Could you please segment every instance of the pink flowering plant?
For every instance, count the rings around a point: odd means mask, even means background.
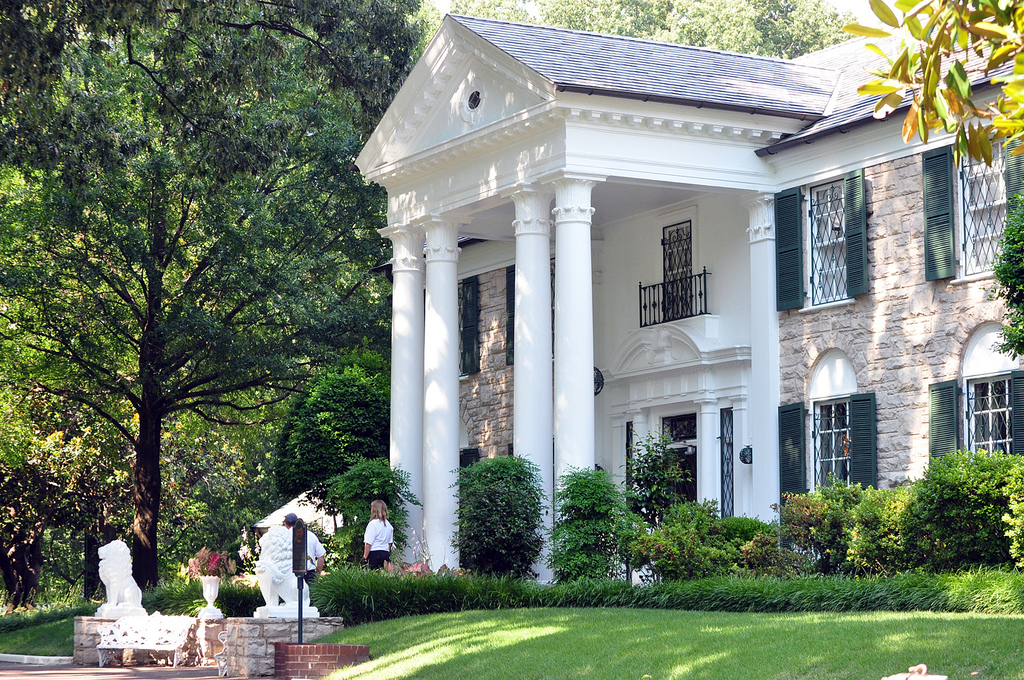
[[[192,558],[188,561],[187,570],[188,577],[197,578],[203,576],[224,576],[233,575],[237,568],[234,560],[228,558],[227,552],[210,551],[204,547]]]

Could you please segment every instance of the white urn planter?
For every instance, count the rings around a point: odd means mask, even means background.
[[[200,611],[197,618],[206,619],[217,619],[224,618],[223,613],[213,605],[219,593],[219,587],[221,580],[220,576],[201,576],[202,588],[203,596],[208,605]]]

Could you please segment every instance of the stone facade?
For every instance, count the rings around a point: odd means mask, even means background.
[[[809,393],[812,373],[818,359],[830,348],[843,350],[854,366],[858,392],[876,393],[878,487],[895,487],[921,475],[928,462],[928,386],[936,382],[961,378],[964,353],[971,334],[984,322],[1001,322],[1005,310],[1001,301],[991,299],[994,280],[990,277],[955,280],[927,281],[925,275],[922,159],[920,154],[865,168],[869,292],[848,303],[816,310],[793,310],[780,313],[781,404],[803,402],[810,411]],[[805,272],[809,270],[805,245]]]
[[[506,364],[506,269],[502,268],[478,275],[479,307],[478,329],[480,337],[480,371],[463,377],[460,383],[460,414],[467,428],[468,448],[478,448],[481,459],[507,455],[513,440],[513,367]]]
[[[196,631],[196,643],[193,647],[194,660],[204,665],[215,665],[214,654],[220,651],[219,633],[224,630],[228,631],[227,646],[230,677],[274,677],[276,670],[275,643],[292,643],[298,640],[298,619],[227,618],[223,619],[200,619]],[[93,617],[75,617],[74,664],[84,666],[98,666],[98,654],[96,647],[99,626],[112,624],[116,620]],[[303,639],[313,641],[343,629],[342,618],[323,617],[315,619],[303,619]],[[126,651],[126,663],[145,663],[146,659],[135,656]]]

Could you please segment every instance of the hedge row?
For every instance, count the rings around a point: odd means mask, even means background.
[[[312,602],[323,616],[341,616],[349,625],[421,614],[532,607],[613,607],[742,612],[936,611],[999,614],[1024,614],[1024,571],[979,570],[950,574],[907,573],[891,577],[803,577],[790,579],[725,577],[634,586],[622,580],[581,580],[551,586],[505,577],[401,576],[352,568],[337,570],[321,578],[312,591]],[[203,605],[198,582],[173,582],[148,593],[144,603],[150,611],[158,609],[165,614],[195,615]],[[224,583],[216,605],[228,616],[249,616],[263,601],[258,588]]]

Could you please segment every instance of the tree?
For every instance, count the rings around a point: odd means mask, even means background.
[[[885,28],[850,25],[846,30],[858,35],[889,40],[867,47],[887,59],[889,66],[873,73],[878,77],[859,88],[861,94],[880,97],[875,109],[876,117],[883,118],[901,106],[908,94],[911,98],[901,132],[906,143],[917,135],[926,143],[931,132],[943,130],[955,135],[954,152],[957,159],[965,156],[991,163],[991,140],[1019,139],[1024,133],[1024,58],[1024,0],[975,0],[971,2],[948,0],[913,1],[899,0],[892,6],[881,0],[871,0],[872,9]],[[991,82],[1002,85],[997,95],[980,101],[973,88],[978,81],[993,75]]]
[[[822,0],[770,0],[763,2],[748,0],[684,0],[677,2],[662,0],[599,0],[592,2],[581,0],[540,0],[540,16],[543,23],[572,29],[614,34],[758,55],[791,58],[840,42],[846,38],[842,27],[854,17],[839,12]]]
[[[390,376],[385,360],[379,354],[365,349],[356,349],[346,353],[336,365],[315,379],[307,395],[296,401],[283,425],[275,456],[274,469],[278,489],[290,497],[309,491],[310,497],[322,505],[326,504],[332,479],[363,460],[387,458],[389,453]]]
[[[405,18],[413,7],[401,1],[348,4],[335,0],[309,1],[298,5],[255,2],[189,4],[130,2],[114,10],[108,5],[29,6],[5,15],[0,34],[6,36],[0,138],[0,219],[6,227],[0,235],[0,338],[14,362],[8,390],[36,389],[89,407],[112,425],[133,448],[134,524],[133,564],[139,585],[152,586],[158,575],[157,530],[161,501],[161,446],[167,418],[185,411],[219,424],[252,421],[264,407],[297,392],[316,366],[326,364],[339,348],[364,341],[387,342],[386,303],[381,284],[365,272],[387,258],[375,229],[384,226],[383,193],[349,169],[364,131],[384,109],[408,67],[415,36]]]
[[[1010,198],[1004,230],[994,265],[994,273],[997,283],[996,294],[1004,300],[1007,308],[1004,320],[1000,350],[1016,357],[1024,356],[1024,198],[1019,194]]]
[[[40,394],[29,394],[14,400],[0,396],[0,571],[7,594],[8,611],[33,604],[40,590],[44,564],[48,561],[47,539],[51,532],[59,529],[65,537],[93,530],[122,500],[128,485],[126,466],[120,461],[105,454],[103,449],[118,443],[101,423],[90,423],[90,413]],[[75,584],[80,574],[65,574],[66,580]]]

